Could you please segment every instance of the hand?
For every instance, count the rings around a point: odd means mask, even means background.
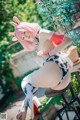
[[[24,111],[22,113],[21,111],[18,115],[17,113],[16,119],[17,117],[17,120],[25,120],[26,116],[26,113],[28,112]]]
[[[50,49],[46,51],[45,52],[41,51],[40,50],[37,54],[38,57],[48,57],[49,56],[49,52],[52,51]]]
[[[15,16],[14,15],[13,19],[14,20],[9,23],[15,27],[13,28],[16,28],[18,24],[19,26],[20,22],[19,19]],[[10,32],[9,35],[13,37],[12,40],[13,41],[17,41],[18,39],[16,37],[14,32]]]
[[[37,54],[38,57],[43,57],[44,54],[43,51],[39,51]]]

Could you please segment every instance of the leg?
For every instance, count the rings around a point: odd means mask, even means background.
[[[28,85],[28,81],[30,81],[28,80],[28,77],[26,77],[23,80],[21,84],[22,89],[25,95],[26,95],[25,100],[23,102],[19,110],[19,112],[16,117],[18,120],[25,120],[26,117],[26,114],[27,114],[27,108],[28,108],[28,106],[30,106],[30,104],[29,104],[29,97],[30,97],[30,95],[32,96],[32,93],[28,92],[31,91],[32,88],[31,88],[31,86]],[[31,94],[29,95],[29,94]]]
[[[74,72],[76,72],[80,70],[80,59],[78,54],[77,47],[76,46],[72,46],[68,48],[67,51],[63,51],[66,53],[61,55],[65,56],[63,55],[67,56],[65,57],[69,65],[69,69],[71,73]],[[72,61],[72,66],[71,64]],[[75,57],[74,58],[74,56],[75,56]]]
[[[72,46],[67,50],[68,56],[67,57],[73,62],[73,66],[69,68],[70,72],[75,72],[80,71],[80,59],[78,55],[77,47],[76,46]],[[74,58],[74,56],[75,56],[75,57]]]
[[[27,104],[27,96],[21,105],[21,107],[19,109],[18,113],[16,117],[17,118],[17,120],[25,120],[26,117],[26,114],[27,114],[27,109],[26,106],[28,107],[28,104]],[[21,84],[22,89],[26,96],[25,85],[26,85],[26,81],[23,80]],[[27,105],[25,106],[25,105]]]
[[[73,72],[77,72],[80,71],[80,63],[70,68],[69,69],[71,73]]]
[[[57,90],[61,90],[66,88],[70,83],[70,79],[71,77],[70,72],[68,72],[63,81],[59,84],[53,88],[51,89]]]
[[[23,104],[20,111],[21,111],[17,118],[18,118],[18,120],[25,120],[26,116],[24,115],[25,111],[24,111],[24,113],[22,112],[23,108],[26,108],[26,113],[27,113],[27,109],[29,105],[30,108],[31,109],[31,114],[33,119],[34,118],[34,113],[35,111],[34,111],[34,104],[36,106],[36,108],[40,107],[41,105],[37,97],[36,96],[34,96],[34,93],[36,89],[31,81],[31,77],[28,76],[23,79],[22,83],[21,82],[22,90],[23,90],[23,92],[25,93],[26,97],[23,103]],[[22,119],[22,116],[24,117],[24,119]],[[21,115],[23,115],[21,116]],[[38,110],[38,109],[37,110]]]

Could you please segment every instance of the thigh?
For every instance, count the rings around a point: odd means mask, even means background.
[[[51,89],[57,90],[60,90],[64,89],[70,84],[71,80],[71,76],[69,70],[68,72],[64,78],[61,82],[61,83]]]
[[[46,64],[40,69],[32,73],[31,77],[34,84],[39,87],[44,88],[49,88],[57,85],[60,81],[62,77],[62,72],[56,63],[52,62],[46,62],[48,63],[44,63]]]

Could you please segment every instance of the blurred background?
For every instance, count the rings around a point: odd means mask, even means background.
[[[0,0],[0,111],[4,111],[7,106],[8,106],[10,102],[12,102],[18,98],[22,95],[21,84],[21,82],[24,76],[29,74],[34,71],[34,70],[39,68],[39,66],[36,61],[36,53],[34,52],[28,52],[24,50],[20,44],[21,43],[16,42],[12,42],[12,38],[13,37],[9,36],[9,32],[11,32],[14,30],[13,26],[11,26],[9,22],[12,21],[14,15],[18,17],[20,21],[32,22],[36,22],[43,28],[47,29],[61,33],[69,34],[70,36],[73,40],[75,45],[77,46],[79,55],[80,57],[80,0]],[[79,85],[80,79],[80,73],[78,72],[72,74],[72,83],[75,91],[78,95],[80,92],[80,83]]]

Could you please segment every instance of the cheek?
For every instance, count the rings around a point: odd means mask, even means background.
[[[33,38],[33,36],[34,35],[30,34],[30,37]]]
[[[21,34],[20,37],[23,41],[24,38],[24,34]]]
[[[29,32],[25,32],[25,35],[29,34],[27,33]]]

